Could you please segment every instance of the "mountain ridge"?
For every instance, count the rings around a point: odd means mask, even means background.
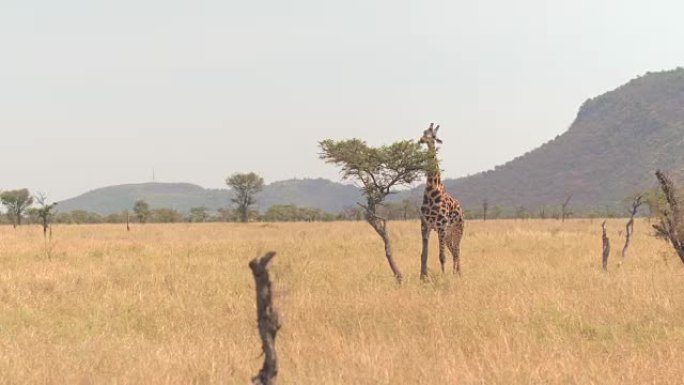
[[[675,180],[681,181],[684,160],[684,69],[678,68],[670,71],[652,72],[636,78],[613,90],[589,99],[582,104],[574,121],[566,132],[519,157],[487,171],[466,177],[445,181],[446,188],[467,206],[480,206],[485,198],[493,205],[522,206],[532,210],[547,206],[557,206],[571,194],[571,205],[584,210],[603,208],[620,209],[624,198],[636,192],[655,187],[654,171],[659,168],[669,172]]]

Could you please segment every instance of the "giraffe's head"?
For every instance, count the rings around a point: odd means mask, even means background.
[[[435,143],[441,144],[443,142],[436,136],[440,126],[439,125],[435,126],[434,123],[430,123],[428,129],[424,130],[423,135],[419,140],[419,143],[423,144],[424,143],[428,145],[428,147],[434,147]]]

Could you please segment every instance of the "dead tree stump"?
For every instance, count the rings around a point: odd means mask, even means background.
[[[630,218],[626,225],[626,235],[625,244],[622,251],[621,259],[618,265],[621,266],[625,260],[627,256],[627,252],[631,242],[631,238],[633,233],[634,222],[634,218],[637,212],[639,207],[643,204],[641,195],[636,197],[632,203],[631,214]]]
[[[259,333],[262,341],[262,347],[264,355],[264,361],[263,366],[258,375],[251,379],[254,385],[275,385],[278,372],[277,357],[275,347],[275,343],[276,335],[281,326],[279,319],[279,315],[272,302],[273,296],[273,292],[268,269],[268,265],[276,253],[270,252],[260,258],[256,258],[250,261],[249,265],[255,280],[256,287],[257,319]]]
[[[606,219],[602,224],[602,240],[603,244],[602,261],[602,266],[604,271],[608,271],[607,270],[608,259],[610,254],[610,243],[609,239],[607,235],[606,226]]]

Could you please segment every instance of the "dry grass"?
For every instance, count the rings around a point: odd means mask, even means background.
[[[281,362],[280,384],[599,384],[682,383],[684,370],[684,268],[665,242],[649,237],[647,222],[637,221],[630,258],[622,269],[616,269],[625,219],[608,222],[613,251],[607,275],[600,269],[601,241],[600,221],[574,220],[562,224],[557,221],[469,221],[463,244],[463,278],[439,274],[434,233],[431,245],[432,282],[418,281],[420,244],[418,223],[390,222],[397,259],[408,279],[398,288],[384,260],[381,241],[365,223],[297,224],[271,224],[145,225],[127,233],[122,226],[56,226],[51,262],[45,256],[39,227],[0,227],[0,384],[246,384],[262,363],[256,329],[253,281],[246,263],[258,253],[272,249],[279,252],[272,265],[284,324],[277,341]]]

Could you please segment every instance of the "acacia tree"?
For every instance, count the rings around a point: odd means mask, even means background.
[[[47,232],[50,225],[51,220],[54,215],[54,210],[58,203],[55,202],[48,204],[46,195],[42,193],[38,193],[35,197],[36,202],[38,203],[39,207],[32,209],[32,211],[36,217],[40,218],[42,225],[43,229],[44,237],[47,237]]]
[[[226,184],[232,188],[236,195],[231,199],[236,205],[242,222],[248,222],[249,216],[249,207],[256,203],[256,195],[263,190],[264,184],[263,178],[253,172],[243,174],[237,173],[226,179]]]
[[[193,222],[204,222],[207,220],[208,216],[208,208],[204,206],[199,206],[201,207],[192,207],[190,210],[190,221]]]
[[[401,282],[402,274],[392,255],[391,244],[387,228],[387,220],[377,214],[377,210],[388,195],[392,194],[395,187],[411,185],[422,175],[431,164],[429,154],[421,148],[417,142],[409,141],[401,141],[388,145],[376,148],[370,147],[363,141],[359,139],[353,139],[338,141],[328,139],[319,143],[322,150],[320,158],[341,168],[342,178],[360,183],[360,188],[366,200],[365,204],[358,203],[364,210],[365,219],[382,239],[385,247],[385,254],[390,267],[397,281]]]
[[[22,218],[25,212],[33,203],[33,197],[30,195],[29,190],[24,188],[24,189],[4,191],[5,192],[0,193],[0,202],[7,208],[7,214],[12,221],[14,227],[21,225]]]
[[[138,219],[139,223],[145,223],[147,220],[150,214],[150,209],[149,205],[146,201],[142,200],[139,200],[134,203],[133,211]]]

